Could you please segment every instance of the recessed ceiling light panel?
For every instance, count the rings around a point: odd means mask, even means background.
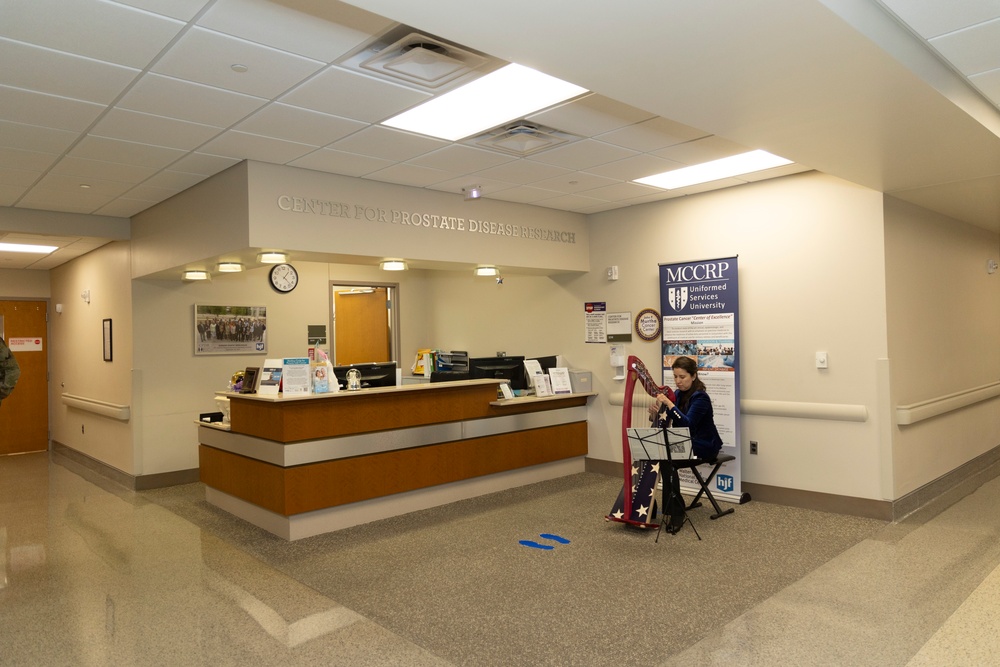
[[[676,189],[742,175],[791,164],[792,161],[761,150],[756,150],[745,153],[700,164],[673,170],[635,180],[635,182],[665,189]]]
[[[451,141],[456,141],[549,107],[588,92],[583,88],[521,65],[511,64],[400,114],[383,122],[387,126]]]

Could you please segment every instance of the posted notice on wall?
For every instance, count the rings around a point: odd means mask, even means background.
[[[623,343],[632,341],[632,316],[631,312],[618,312],[616,313],[607,313],[606,320],[606,326],[607,342]]]
[[[607,333],[606,302],[585,302],[585,343],[607,343]]]

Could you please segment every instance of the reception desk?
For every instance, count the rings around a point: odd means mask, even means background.
[[[497,400],[497,380],[468,380],[293,397],[230,394],[230,425],[204,424],[199,427],[200,474],[209,502],[286,539],[293,540],[478,495],[583,471],[588,447],[586,413],[590,393]]]

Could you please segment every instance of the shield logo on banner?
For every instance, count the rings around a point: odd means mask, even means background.
[[[668,301],[673,310],[678,311],[682,310],[686,306],[688,299],[688,288],[684,287],[676,288],[672,287],[668,289]]]

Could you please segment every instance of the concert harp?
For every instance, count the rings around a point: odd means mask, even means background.
[[[629,356],[627,361],[622,416],[622,437],[624,482],[622,492],[612,511],[606,518],[611,521],[615,521],[643,527],[653,527],[658,524],[651,521],[651,512],[643,518],[633,508],[633,486],[647,486],[655,483],[655,473],[652,477],[652,482],[643,479],[648,471],[635,469],[627,432],[628,428],[641,428],[650,427],[649,406],[655,403],[655,397],[662,393],[672,401],[676,400],[674,393],[670,387],[657,384],[641,360],[634,356]]]

